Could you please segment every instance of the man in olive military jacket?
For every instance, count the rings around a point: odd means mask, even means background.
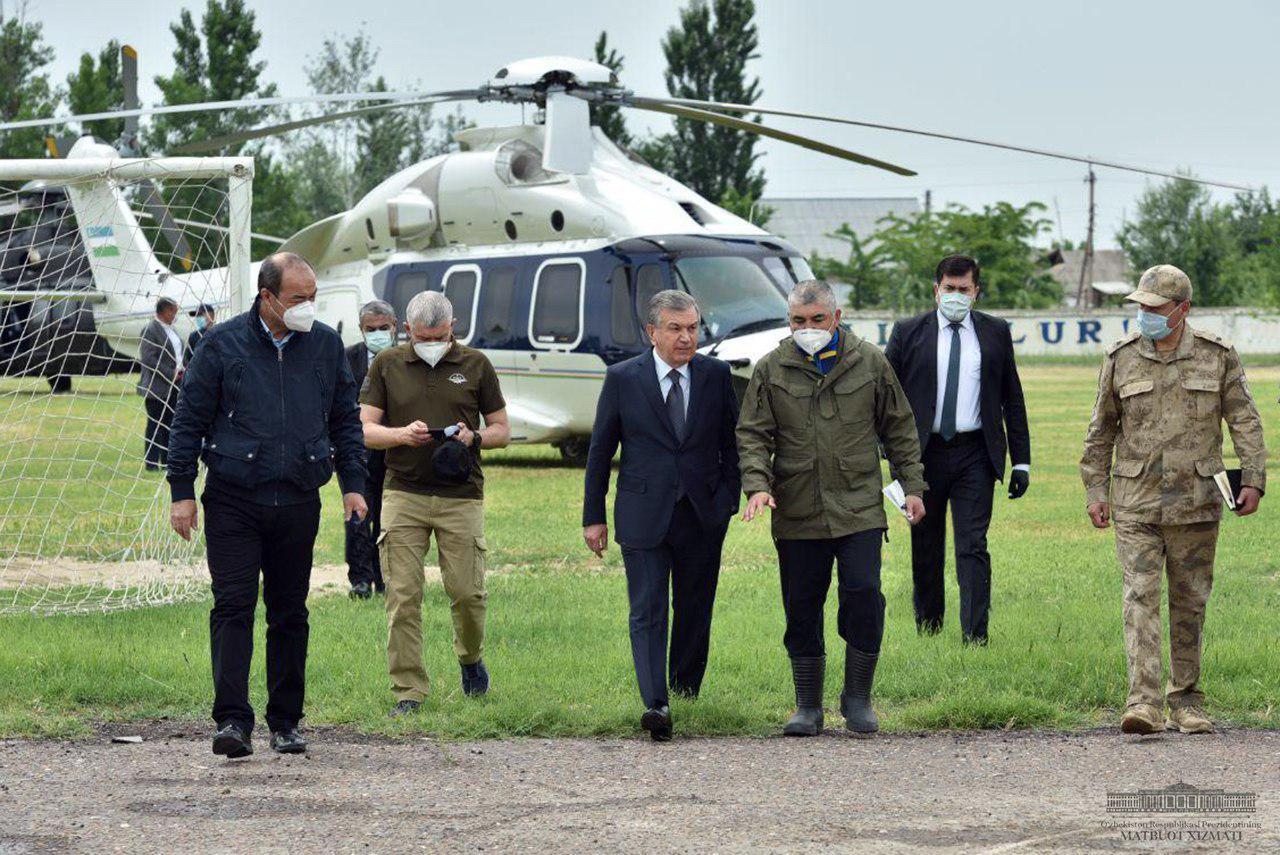
[[[1190,279],[1176,267],[1162,265],[1148,269],[1127,299],[1139,305],[1135,331],[1110,347],[1103,361],[1097,397],[1080,464],[1089,516],[1095,528],[1106,528],[1115,520],[1117,557],[1123,569],[1123,611],[1130,689],[1121,728],[1128,733],[1152,733],[1165,730],[1161,696],[1160,605],[1162,572],[1169,576],[1171,671],[1165,698],[1170,708],[1169,723],[1185,733],[1211,732],[1213,723],[1203,713],[1203,694],[1199,687],[1202,627],[1212,580],[1214,557],[1223,500],[1213,476],[1224,471],[1221,424],[1227,422],[1242,469],[1235,513],[1241,517],[1255,512],[1265,488],[1265,450],[1261,422],[1235,349],[1218,336],[1186,325],[1192,296]]]
[[[758,363],[743,398],[737,433],[743,489],[749,500],[743,518],[749,522],[767,506],[772,509],[772,532],[778,553],[787,626],[783,641],[791,660],[798,709],[783,729],[786,735],[813,736],[822,730],[825,657],[821,619],[834,561],[838,571],[839,631],[847,645],[841,709],[850,730],[873,733],[879,725],[869,700],[883,632],[885,602],[880,590],[881,538],[887,526],[881,491],[879,444],[883,445],[893,474],[907,495],[906,511],[912,524],[924,517],[922,494],[925,488],[918,435],[910,406],[889,363],[879,349],[839,325],[841,314],[829,285],[811,280],[799,283],[790,295],[788,311],[792,333]]]

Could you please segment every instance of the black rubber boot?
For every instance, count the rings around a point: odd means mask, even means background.
[[[823,726],[823,693],[825,669],[825,656],[818,657],[793,657],[791,661],[796,698],[797,709],[782,729],[785,736],[815,736],[822,732]]]
[[[846,727],[851,731],[861,733],[873,733],[879,730],[878,719],[871,705],[871,693],[878,654],[868,654],[850,646],[846,648],[845,677],[844,690],[841,695],[841,711],[846,720]]]

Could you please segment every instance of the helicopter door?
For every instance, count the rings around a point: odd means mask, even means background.
[[[522,347],[523,330],[518,328],[517,310],[520,269],[512,265],[495,266],[489,261],[484,270],[475,301],[475,321],[470,340],[471,346],[481,349],[489,359],[498,375],[504,397],[507,401],[513,441],[524,441],[525,435],[513,403],[519,401],[520,391],[519,370],[524,367],[527,358],[515,348]]]
[[[605,364],[597,354],[573,352],[585,338],[584,311],[586,264],[582,259],[561,257],[544,260],[538,267],[534,277],[527,331],[532,350],[518,354],[524,369],[519,372],[522,428],[530,441],[547,441],[590,434],[599,390],[603,383]]]

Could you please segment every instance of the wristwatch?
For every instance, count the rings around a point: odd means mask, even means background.
[[[482,441],[482,437],[479,431],[475,431],[473,434],[473,438],[469,447],[473,452],[477,452],[481,449]]]

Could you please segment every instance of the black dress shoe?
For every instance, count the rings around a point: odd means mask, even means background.
[[[284,730],[272,732],[270,743],[272,750],[282,754],[298,754],[305,753],[307,746],[306,740],[302,737],[294,727]]]
[[[389,713],[389,717],[394,718],[398,718],[416,711],[420,708],[421,702],[410,699],[405,699],[398,702]]]
[[[641,718],[641,727],[649,733],[653,741],[658,742],[670,741],[672,737],[672,719],[668,705],[647,709]]]
[[[468,696],[476,696],[485,694],[490,688],[490,676],[482,659],[472,664],[460,664],[461,672],[461,681],[464,694]]]
[[[352,585],[349,592],[350,599],[369,599],[372,594],[371,585],[366,582],[360,582]]]
[[[229,759],[235,759],[251,755],[253,751],[252,743],[249,735],[235,724],[227,724],[218,730],[213,738],[212,745],[213,754],[225,756]]]

